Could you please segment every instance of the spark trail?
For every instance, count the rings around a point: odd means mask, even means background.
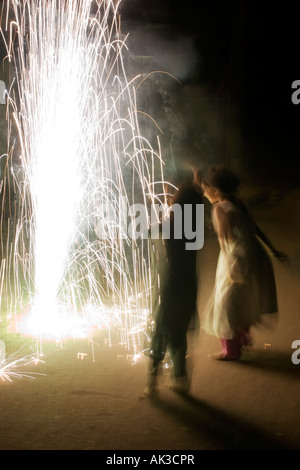
[[[148,241],[129,237],[124,216],[127,206],[140,202],[148,207],[159,198],[164,203],[165,187],[160,149],[155,150],[149,141],[144,138],[140,129],[136,92],[141,76],[127,77],[125,59],[127,51],[126,37],[122,37],[118,11],[120,2],[107,0],[92,2],[98,6],[91,15],[91,0],[11,0],[7,5],[6,15],[2,14],[2,36],[6,43],[7,59],[14,73],[7,96],[7,108],[9,127],[9,144],[7,170],[6,198],[15,198],[2,220],[2,232],[8,233],[1,269],[2,298],[9,298],[9,319],[23,331],[32,335],[49,337],[86,336],[92,327],[120,332],[122,342],[138,350],[151,305],[150,245]],[[29,312],[20,324],[18,315],[26,306]]]

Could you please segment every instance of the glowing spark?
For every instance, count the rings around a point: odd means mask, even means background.
[[[6,358],[5,355],[5,346],[4,342],[0,341],[0,377],[3,381],[7,381],[12,382],[14,378],[27,378],[34,379],[36,375],[45,375],[40,373],[24,371],[21,369],[32,363],[36,365],[40,362],[44,362],[39,358],[35,357],[30,354],[22,357],[20,353],[22,348],[17,351]]]
[[[7,215],[1,227],[8,232],[5,263],[1,267],[1,289],[10,300],[9,319],[24,310],[24,305],[31,304],[31,313],[22,319],[18,329],[34,336],[51,337],[60,340],[68,336],[80,337],[88,335],[91,329],[118,329],[123,344],[138,348],[146,326],[151,305],[152,282],[150,272],[150,254],[149,241],[131,239],[128,235],[124,218],[124,207],[140,202],[148,206],[166,198],[163,165],[159,150],[155,151],[149,141],[142,136],[138,116],[147,114],[137,109],[136,98],[139,76],[127,79],[124,55],[127,51],[126,38],[122,38],[118,13],[119,1],[97,0],[97,12],[91,15],[91,0],[23,0],[6,1],[14,13],[14,20],[9,22],[8,12],[5,18],[7,57],[16,73],[7,93],[10,150],[7,168],[10,181],[9,195],[14,194],[15,200],[12,206],[13,218]]]
[[[78,359],[83,360],[86,355],[87,357],[87,354],[85,353],[78,353],[77,356]]]

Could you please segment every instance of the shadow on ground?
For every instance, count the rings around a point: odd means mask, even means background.
[[[261,371],[266,371],[282,375],[296,380],[300,380],[300,368],[292,362],[291,358],[293,351],[291,348],[291,352],[274,351],[270,352],[255,350],[248,353],[239,364],[245,367],[256,369],[258,369]]]
[[[199,435],[200,440],[204,433],[207,437],[218,443],[218,448],[222,450],[286,450],[291,447],[281,439],[277,438],[271,436],[244,420],[237,418],[226,412],[215,407],[204,401],[194,397],[189,395],[180,395],[181,403],[173,403],[165,397],[160,396],[156,396],[151,399],[153,405],[163,413],[171,416],[176,419],[178,423],[181,427],[186,426],[195,436]]]

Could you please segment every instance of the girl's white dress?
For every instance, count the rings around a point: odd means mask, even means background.
[[[214,205],[212,209],[212,221],[220,242],[220,252],[217,266],[214,290],[206,309],[203,321],[203,326],[207,333],[212,334],[219,338],[228,339],[233,338],[238,329],[245,328],[262,322],[264,314],[274,314],[278,311],[275,278],[272,263],[265,249],[255,234],[255,225],[251,218],[236,204],[229,201],[222,201]],[[216,217],[216,211],[222,214],[221,219]]]

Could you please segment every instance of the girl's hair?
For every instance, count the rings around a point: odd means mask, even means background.
[[[225,167],[221,165],[215,166],[209,168],[204,175],[198,174],[198,182],[201,184],[219,189],[223,194],[229,197],[235,195],[240,183],[239,178],[232,171]]]
[[[219,189],[226,198],[237,205],[245,213],[249,215],[248,209],[244,203],[236,194],[238,188],[240,184],[240,181],[237,175],[227,168],[221,165],[210,167],[203,175],[200,170],[196,177],[198,183],[201,184]]]

